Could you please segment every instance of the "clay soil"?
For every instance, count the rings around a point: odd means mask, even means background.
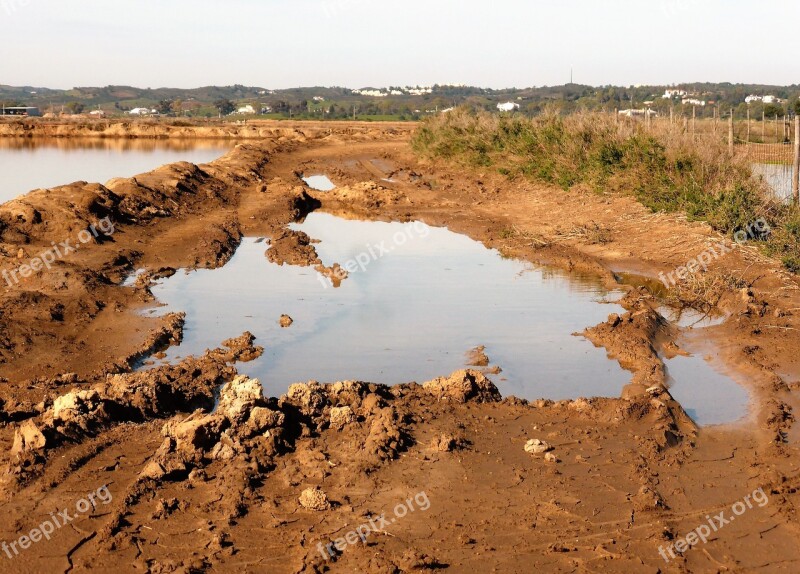
[[[269,261],[321,267],[312,240],[285,227],[317,209],[345,217],[390,221],[422,221],[467,235],[505,254],[596,276],[615,287],[621,271],[653,277],[681,266],[721,239],[709,227],[671,215],[653,214],[628,197],[555,189],[418,160],[408,146],[412,125],[288,125],[259,127],[259,136],[208,165],[174,164],[134,178],[36,191],[0,206],[0,270],[9,272],[103,218],[114,222],[114,233],[100,234],[40,272],[5,287],[0,295],[0,531],[0,572],[275,572],[797,572],[800,567],[798,443],[793,414],[800,370],[800,282],[752,247],[741,247],[713,263],[712,274],[727,278],[717,305],[729,319],[694,336],[658,315],[654,289],[630,285],[622,303],[628,312],[587,328],[585,335],[631,372],[631,384],[601,397],[557,402],[501,397],[484,366],[491,357],[465,357],[465,369],[436,380],[388,387],[371,382],[299,383],[280,397],[263,396],[259,383],[237,375],[236,364],[257,357],[269,343],[245,334],[175,365],[137,371],[144,359],[182,340],[183,316],[145,317],[139,311],[153,303],[149,282],[179,269],[224,266],[244,236],[270,236]],[[699,343],[715,346],[726,365],[746,381],[753,401],[750,416],[739,424],[698,428],[667,390],[662,357]],[[329,194],[308,189],[298,175],[325,172],[339,187]],[[715,527],[703,541],[676,550],[674,544],[711,520]],[[41,525],[65,509],[71,519],[41,540]],[[146,270],[131,287],[121,284],[135,269]],[[80,504],[92,492],[94,504]]]

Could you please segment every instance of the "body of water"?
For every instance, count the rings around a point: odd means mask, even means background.
[[[0,138],[0,171],[2,178],[0,185],[0,202],[6,202],[37,188],[48,188],[80,181],[103,183],[115,177],[129,177],[152,170],[162,165],[182,161],[188,161],[196,164],[209,162],[223,155],[235,146],[235,142],[214,140],[187,140],[183,141],[126,139],[70,139]]]
[[[311,268],[271,264],[264,255],[269,244],[261,238],[246,238],[231,261],[220,269],[179,273],[153,287],[153,293],[166,306],[159,311],[186,311],[185,340],[169,350],[164,361],[173,362],[218,346],[221,341],[250,330],[266,350],[259,360],[240,365],[241,372],[260,379],[269,395],[282,395],[291,383],[310,380],[325,382],[353,379],[390,384],[427,380],[466,367],[466,351],[483,344],[493,366],[502,367],[502,372],[491,376],[505,397],[565,399],[583,396],[618,396],[631,375],[577,332],[605,320],[610,313],[624,312],[615,302],[623,292],[605,290],[597,278],[564,273],[508,258],[465,236],[417,222],[406,224],[344,220],[325,213],[314,213],[296,227],[320,242],[314,245],[325,265],[340,264],[353,270],[337,289]],[[700,423],[730,422],[744,416],[747,405],[738,404],[740,387],[730,378],[720,378],[712,369],[686,373],[680,368],[692,362],[687,359],[670,366],[674,388],[708,386],[709,392],[684,393],[686,407]],[[707,397],[727,388],[734,399],[722,417],[717,410],[725,399]],[[283,313],[295,319],[292,327],[282,329],[278,322]]]

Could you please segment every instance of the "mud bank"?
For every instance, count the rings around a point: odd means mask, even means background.
[[[390,387],[359,381],[296,384],[280,397],[265,397],[258,382],[238,375],[235,362],[255,359],[267,344],[246,334],[200,356],[140,373],[132,369],[151,354],[182,339],[182,316],[147,317],[138,312],[153,302],[150,281],[183,268],[218,267],[230,259],[243,236],[273,237],[270,260],[313,267],[321,265],[311,240],[285,227],[317,208],[345,217],[395,221],[420,220],[464,233],[508,255],[594,273],[618,288],[613,271],[625,266],[652,273],[683,262],[712,235],[706,228],[646,212],[628,199],[532,188],[486,174],[453,173],[446,166],[419,164],[408,151],[403,134],[354,126],[311,134],[294,132],[242,146],[208,165],[177,164],[103,186],[80,184],[33,193],[0,207],[0,271],[17,271],[21,281],[7,283],[0,299],[0,385],[0,482],[4,517],[0,540],[16,545],[0,553],[4,571],[285,572],[545,571],[640,572],[792,571],[797,563],[797,445],[792,440],[796,308],[800,308],[796,283],[782,275],[749,269],[749,251],[722,262],[749,284],[744,294],[732,287],[719,304],[732,318],[707,330],[729,362],[750,376],[757,407],[748,426],[697,429],[666,388],[663,351],[680,352],[683,331],[655,311],[660,302],[645,288],[628,287],[624,313],[587,329],[586,334],[631,372],[632,385],[615,398],[528,402],[500,395],[490,376],[469,369],[423,383]],[[712,514],[730,513],[733,504],[761,488],[769,503],[751,508],[703,543],[675,552],[675,545]],[[105,485],[114,499],[80,513],[46,540],[32,541],[31,533],[56,510],[75,508],[78,500]],[[114,232],[99,233],[37,272],[22,278],[20,267],[106,218]],[[302,183],[302,173],[325,173],[338,184],[335,192],[315,192]],[[610,240],[597,244],[586,230],[591,222],[610,230]],[[134,270],[144,270],[130,286],[122,284]]]
[[[305,138],[310,139],[334,133],[344,133],[349,137],[402,134],[407,135],[414,129],[414,124],[403,122],[374,123],[370,122],[308,122],[256,120],[244,123],[215,121],[205,122],[133,120],[75,120],[63,121],[27,119],[23,120],[0,120],[0,137],[29,138],[125,138],[148,139],[216,139],[257,140],[282,138]]]

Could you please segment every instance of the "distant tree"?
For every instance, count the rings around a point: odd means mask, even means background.
[[[172,101],[164,99],[160,101],[157,108],[159,113],[165,115],[169,114],[173,110],[171,109]]]
[[[785,115],[785,111],[783,107],[777,104],[769,103],[764,106],[764,114],[768,117],[772,118],[773,117],[777,117]]]
[[[85,104],[75,101],[72,102],[70,102],[66,105],[66,109],[72,114],[78,114],[82,113],[85,109]]]
[[[214,107],[218,110],[221,115],[228,115],[235,111],[235,106],[233,102],[226,98],[221,98],[214,102]]]
[[[175,114],[180,115],[182,114],[183,108],[183,103],[181,99],[175,99],[171,104],[171,109]]]

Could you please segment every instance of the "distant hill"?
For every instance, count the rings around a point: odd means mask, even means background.
[[[688,83],[675,86],[594,86],[575,84],[539,87],[492,89],[469,86],[438,85],[427,87],[369,87],[356,90],[342,87],[301,87],[278,90],[243,85],[198,87],[193,89],[167,88],[141,88],[130,86],[81,87],[65,90],[41,87],[0,85],[0,102],[7,106],[20,105],[38,106],[43,112],[86,112],[99,108],[111,116],[121,116],[131,109],[141,108],[172,116],[210,117],[244,108],[266,117],[311,117],[319,119],[353,117],[384,119],[413,119],[458,105],[494,110],[499,103],[511,101],[518,104],[521,113],[536,114],[547,108],[566,113],[582,110],[612,110],[647,106],[665,114],[671,106],[680,112],[682,107],[695,105],[700,116],[711,116],[715,107],[726,110],[733,107],[738,115],[746,114],[749,106],[752,115],[791,113],[800,112],[800,85],[783,86],[719,83]],[[749,95],[776,97],[783,101],[775,103],[744,102]],[[667,89],[681,92],[670,100],[662,97]]]

